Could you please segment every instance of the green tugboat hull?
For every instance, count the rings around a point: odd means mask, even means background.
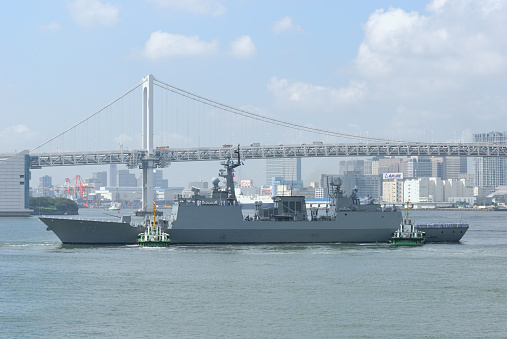
[[[406,239],[392,239],[388,242],[392,245],[399,246],[420,246],[424,244],[424,239],[414,239],[408,238]]]
[[[167,247],[171,245],[171,242],[155,242],[148,241],[146,242],[138,242],[139,246],[144,247]]]

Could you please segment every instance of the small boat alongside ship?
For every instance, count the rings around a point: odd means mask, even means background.
[[[113,202],[108,208],[105,209],[108,211],[120,211],[121,207],[121,205],[122,204],[118,203]]]
[[[307,210],[304,196],[278,196],[273,198],[273,206],[265,208],[260,204],[255,204],[255,215],[244,217],[234,191],[233,170],[241,164],[239,157],[236,162],[229,159],[221,163],[225,168],[218,174],[225,179],[225,187],[219,187],[219,178],[213,178],[212,196],[203,196],[197,188],[193,189],[193,196],[184,198],[180,196],[176,198],[169,220],[159,217],[157,221],[163,231],[169,235],[172,244],[243,244],[268,243],[387,243],[402,221],[401,211],[396,208],[384,208],[373,202],[361,204],[354,191],[349,198],[343,195],[340,183],[332,183],[330,192],[331,204],[325,215],[319,215],[317,208]],[[104,221],[42,217],[38,218],[65,244],[137,244],[139,234],[147,232],[148,224],[135,225],[129,216],[124,216],[121,221]],[[468,226],[455,233],[455,229],[445,227],[445,232],[439,233],[439,228],[433,228],[431,242],[458,242],[467,230]],[[425,231],[417,226],[420,231]]]
[[[400,224],[400,228],[394,232],[393,236],[389,240],[389,244],[396,246],[419,246],[424,244],[425,240],[424,236],[424,232],[416,229],[412,222],[409,218],[409,204],[407,201],[406,213],[406,217],[404,222]]]
[[[138,235],[138,239],[137,243],[142,247],[166,247],[172,244],[168,234],[163,231],[161,224],[157,222],[156,213],[156,204],[154,203],[154,214],[152,220],[147,219],[146,224],[146,230]]]

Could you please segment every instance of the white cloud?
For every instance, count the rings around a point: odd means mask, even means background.
[[[479,2],[453,1],[438,0],[427,6],[432,11],[428,17],[414,12],[408,13],[400,9],[378,10],[373,13],[364,27],[365,35],[355,60],[359,72],[366,77],[387,76],[420,77],[441,77],[461,75],[466,76],[486,76],[495,74],[499,71],[505,72],[507,64],[505,55],[507,44],[499,39],[498,25],[507,13],[502,7],[488,6],[479,6],[481,15],[477,16]]]
[[[38,137],[37,133],[30,130],[26,125],[22,124],[15,125],[9,126],[0,131],[0,144],[2,145],[2,149],[8,151],[19,151],[30,148],[30,141],[34,141]]]
[[[202,15],[219,16],[225,14],[226,10],[223,4],[217,1],[213,0],[147,0],[158,6],[164,8],[173,8],[179,10],[186,11]]]
[[[108,26],[112,26],[118,22],[119,8],[109,3],[105,3],[98,0],[75,0],[68,5],[70,13],[74,20],[80,25],[86,27],[92,27],[97,25]]]
[[[231,50],[231,54],[236,57],[241,58],[249,58],[254,56],[256,52],[256,47],[252,40],[249,36],[242,36],[230,43]]]
[[[507,98],[504,92],[507,85],[507,41],[504,37],[503,29],[507,15],[506,1],[436,0],[429,3],[424,13],[408,12],[398,8],[374,11],[363,26],[364,35],[356,56],[340,74],[350,74],[349,85],[344,87],[323,86],[273,77],[270,81],[267,89],[275,96],[280,107],[291,109],[305,107],[307,112],[319,111],[320,118],[353,131],[370,131],[370,136],[412,140],[428,141],[430,134],[435,136],[435,141],[449,139],[448,135],[465,135],[464,131],[471,130],[479,132],[495,130],[507,113]]]
[[[61,28],[60,24],[58,22],[54,21],[52,21],[52,22],[46,25],[41,26],[40,28],[44,31],[51,32],[55,32],[60,30]]]
[[[277,34],[279,34],[286,31],[300,31],[302,30],[300,26],[296,25],[293,23],[291,18],[287,16],[274,23],[272,27],[273,32]]]
[[[215,54],[218,50],[218,42],[214,40],[210,42],[203,41],[197,36],[187,36],[159,31],[151,33],[149,40],[146,43],[143,52],[143,56],[153,60],[173,57],[188,56],[205,56]]]
[[[341,105],[357,102],[364,94],[365,89],[363,84],[359,83],[351,83],[349,86],[336,89],[335,88],[320,86],[311,84],[272,77],[269,82],[267,88],[278,100],[289,106],[321,107],[335,107]]]

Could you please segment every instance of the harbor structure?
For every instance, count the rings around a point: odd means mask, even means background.
[[[7,159],[0,159],[0,216],[28,216],[34,211],[29,209],[29,181],[30,177],[29,166],[29,158],[28,151],[25,150]]]

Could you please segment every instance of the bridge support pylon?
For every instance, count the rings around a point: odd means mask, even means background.
[[[153,156],[154,147],[153,144],[153,76],[151,73],[143,79],[142,101],[143,129],[142,149],[147,152],[147,158],[142,165],[143,176],[142,189],[142,211],[146,212],[153,211],[154,193],[153,187],[154,183],[154,176],[153,172],[154,166],[154,161],[149,159]]]

